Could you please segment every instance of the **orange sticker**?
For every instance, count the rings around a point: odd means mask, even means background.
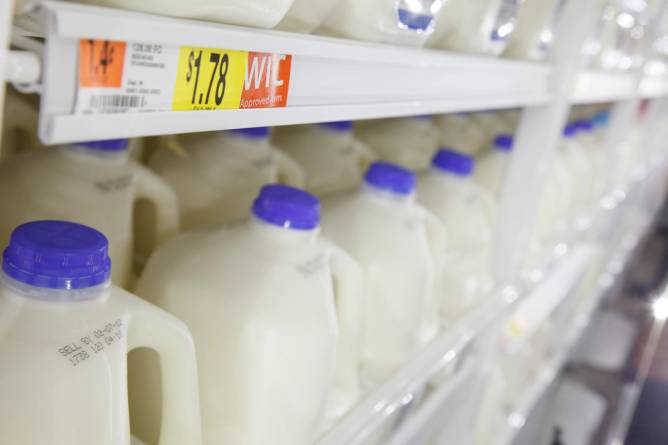
[[[117,88],[121,86],[126,48],[126,42],[119,41],[97,40],[87,40],[81,39],[79,47],[79,87],[102,87]]]
[[[256,52],[249,52],[244,85],[239,108],[262,108],[285,107],[287,102],[291,69],[291,55],[286,55]]]

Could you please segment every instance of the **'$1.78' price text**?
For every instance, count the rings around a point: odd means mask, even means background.
[[[188,67],[185,75],[187,84],[192,88],[191,105],[212,106],[220,106],[223,101],[225,93],[227,80],[226,77],[229,69],[230,59],[227,53],[207,50],[200,50],[192,49],[188,56]],[[208,61],[206,61],[206,57],[205,52],[208,56]]]

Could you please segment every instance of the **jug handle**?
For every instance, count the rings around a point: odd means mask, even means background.
[[[361,266],[345,251],[328,240],[321,239],[331,253],[330,260],[331,271],[337,285],[336,289],[335,302],[339,328],[339,336],[337,341],[335,370],[333,386],[342,391],[344,397],[353,402],[357,400],[360,391],[359,386],[358,374],[360,355],[360,344],[363,319],[363,274]],[[328,400],[328,411],[337,411],[332,405],[332,400]],[[345,412],[343,408],[329,417],[337,417]],[[351,407],[346,405],[345,409]]]
[[[162,387],[162,418],[170,420],[161,422],[159,445],[167,445],[202,444],[202,435],[200,417],[198,379],[195,350],[192,338],[185,324],[159,309],[152,307],[150,311],[141,311],[133,316],[129,325],[127,343],[127,352],[144,346],[157,352],[161,363]]]
[[[360,157],[360,171],[365,172],[368,168],[370,164],[378,159],[377,154],[366,144],[358,140],[354,139],[353,144],[355,150]]]
[[[140,167],[138,170],[135,199],[146,199],[153,203],[156,214],[156,223],[154,241],[151,251],[178,234],[179,226],[178,199],[173,190],[156,175],[146,168]]]
[[[274,150],[278,166],[278,175],[281,182],[294,187],[303,188],[305,185],[305,174],[301,166],[291,158],[280,150]]]

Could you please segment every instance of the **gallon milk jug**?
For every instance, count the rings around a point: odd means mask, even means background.
[[[518,14],[516,28],[510,37],[503,55],[513,58],[536,60],[541,60],[545,59],[552,45],[556,28],[567,0],[525,0]]]
[[[446,321],[452,321],[473,308],[486,293],[490,292],[492,287],[491,264],[491,253],[497,204],[492,195],[472,180],[474,161],[472,157],[447,149],[440,149],[433,159],[431,170],[421,177],[418,186],[418,201],[440,219],[447,229],[449,241],[443,270],[442,289],[439,296],[441,300],[441,314]]]
[[[455,113],[435,116],[433,121],[440,135],[440,141],[439,146],[446,147],[452,147],[462,153],[470,155],[477,155],[482,149],[487,147],[490,143],[485,132],[481,129],[477,123],[472,120],[471,114],[465,113]]]
[[[567,124],[564,130],[561,146],[570,174],[572,182],[572,190],[578,192],[573,194],[572,210],[571,213],[574,221],[582,220],[591,209],[590,205],[592,193],[592,172],[590,164],[585,153],[585,147],[578,141],[577,136],[579,128],[577,123]]]
[[[510,36],[514,30],[521,0],[448,0],[445,4],[436,28],[427,45],[431,47],[469,53],[499,55],[504,49]]]
[[[499,134],[495,139],[493,143],[492,150],[486,153],[479,159],[478,164],[474,173],[474,179],[498,198],[501,196],[507,168],[513,143],[513,139],[511,135],[507,134]]]
[[[110,256],[114,265],[112,279],[117,286],[126,287],[132,283],[133,254],[145,257],[157,246],[178,232],[177,201],[173,191],[158,176],[134,161],[128,159],[127,139],[83,143],[32,151],[0,163],[0,239],[7,240],[13,227],[25,222],[37,219],[68,219],[91,226],[105,233],[110,243]],[[135,203],[148,202],[155,213],[150,221],[138,221],[134,214]],[[133,218],[136,230],[133,235]]]
[[[319,26],[330,12],[339,0],[320,0],[316,1],[310,0],[295,0],[283,19],[276,27],[276,29],[295,32],[309,33]]]
[[[439,132],[432,122],[430,116],[418,116],[414,117],[376,120],[359,122],[356,127],[356,135],[372,149],[381,159],[398,165],[415,172],[420,172],[428,169],[432,158],[439,146]]]
[[[471,116],[472,121],[477,125],[478,129],[483,131],[486,135],[487,144],[491,143],[498,134],[507,133],[511,133],[514,129],[509,119],[505,118],[501,113],[492,111],[480,111],[482,112],[472,113]]]
[[[326,402],[329,417],[340,416],[358,397],[357,374],[362,272],[354,261],[339,249],[319,237],[319,201],[314,195],[283,185],[264,186],[252,207],[252,218],[243,224],[185,233],[161,248],[151,259],[138,284],[137,293],[183,319],[192,330],[197,350],[203,422],[204,443],[208,445],[311,445],[319,428]]]
[[[422,46],[433,30],[443,4],[443,0],[339,0],[336,6],[319,29],[322,34],[338,36],[367,41],[389,43],[413,46]]]
[[[365,273],[364,316],[362,339],[362,357],[365,377],[372,381],[382,380],[403,365],[419,347],[435,335],[438,324],[437,301],[434,294],[436,275],[442,263],[441,254],[445,251],[443,228],[436,218],[415,203],[415,174],[389,163],[379,161],[372,164],[365,176],[364,183],[356,193],[346,196],[337,196],[328,201],[323,212],[323,233],[352,255],[361,265]]]
[[[277,25],[284,16],[292,4],[292,0],[224,0],[220,1],[198,0],[192,0],[188,2],[169,0],[79,0],[83,2],[103,6],[170,16],[220,22],[237,25],[265,28],[271,28]]]
[[[321,197],[336,193],[352,190],[360,184],[363,173],[367,167],[377,157],[374,153],[354,136],[352,131],[353,125],[351,121],[342,121],[308,125],[304,125],[288,127],[277,127],[272,141],[285,153],[302,167],[305,175],[305,187],[308,191]]]
[[[300,167],[270,144],[270,131],[267,127],[181,135],[177,139],[162,138],[163,145],[174,143],[181,147],[177,152],[163,148],[156,151],[148,163],[174,190],[178,197],[182,229],[189,229],[240,220],[245,218],[253,199],[264,184],[280,181],[296,186],[302,186],[304,178]]]
[[[27,445],[61,444],[66,445],[130,445],[126,363],[128,350],[143,347],[153,349],[159,356],[162,369],[161,387],[164,397],[161,411],[162,423],[159,445],[201,444],[201,435],[195,354],[192,337],[184,324],[161,310],[111,284],[107,240],[102,233],[89,227],[65,221],[38,221],[24,224],[15,229],[4,253],[0,281],[0,353],[9,359],[3,362],[0,384],[0,427],[3,443]]]

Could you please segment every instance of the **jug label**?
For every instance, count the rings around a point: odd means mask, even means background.
[[[323,254],[321,254],[298,265],[297,264],[297,269],[304,277],[309,277],[317,273],[323,269],[327,264],[327,257]]]
[[[291,55],[211,48],[163,45],[154,43],[82,39],[79,43],[79,78],[77,96],[74,112],[80,114],[151,112],[285,107],[287,103],[292,59]]]
[[[107,323],[79,338],[65,345],[61,346],[58,350],[59,354],[70,362],[75,367],[115,344],[124,338],[123,328],[124,324],[120,318],[108,323]]]
[[[108,193],[122,190],[126,189],[132,185],[133,179],[133,174],[127,174],[116,178],[107,179],[102,181],[95,182],[95,186],[100,192],[104,193]]]

